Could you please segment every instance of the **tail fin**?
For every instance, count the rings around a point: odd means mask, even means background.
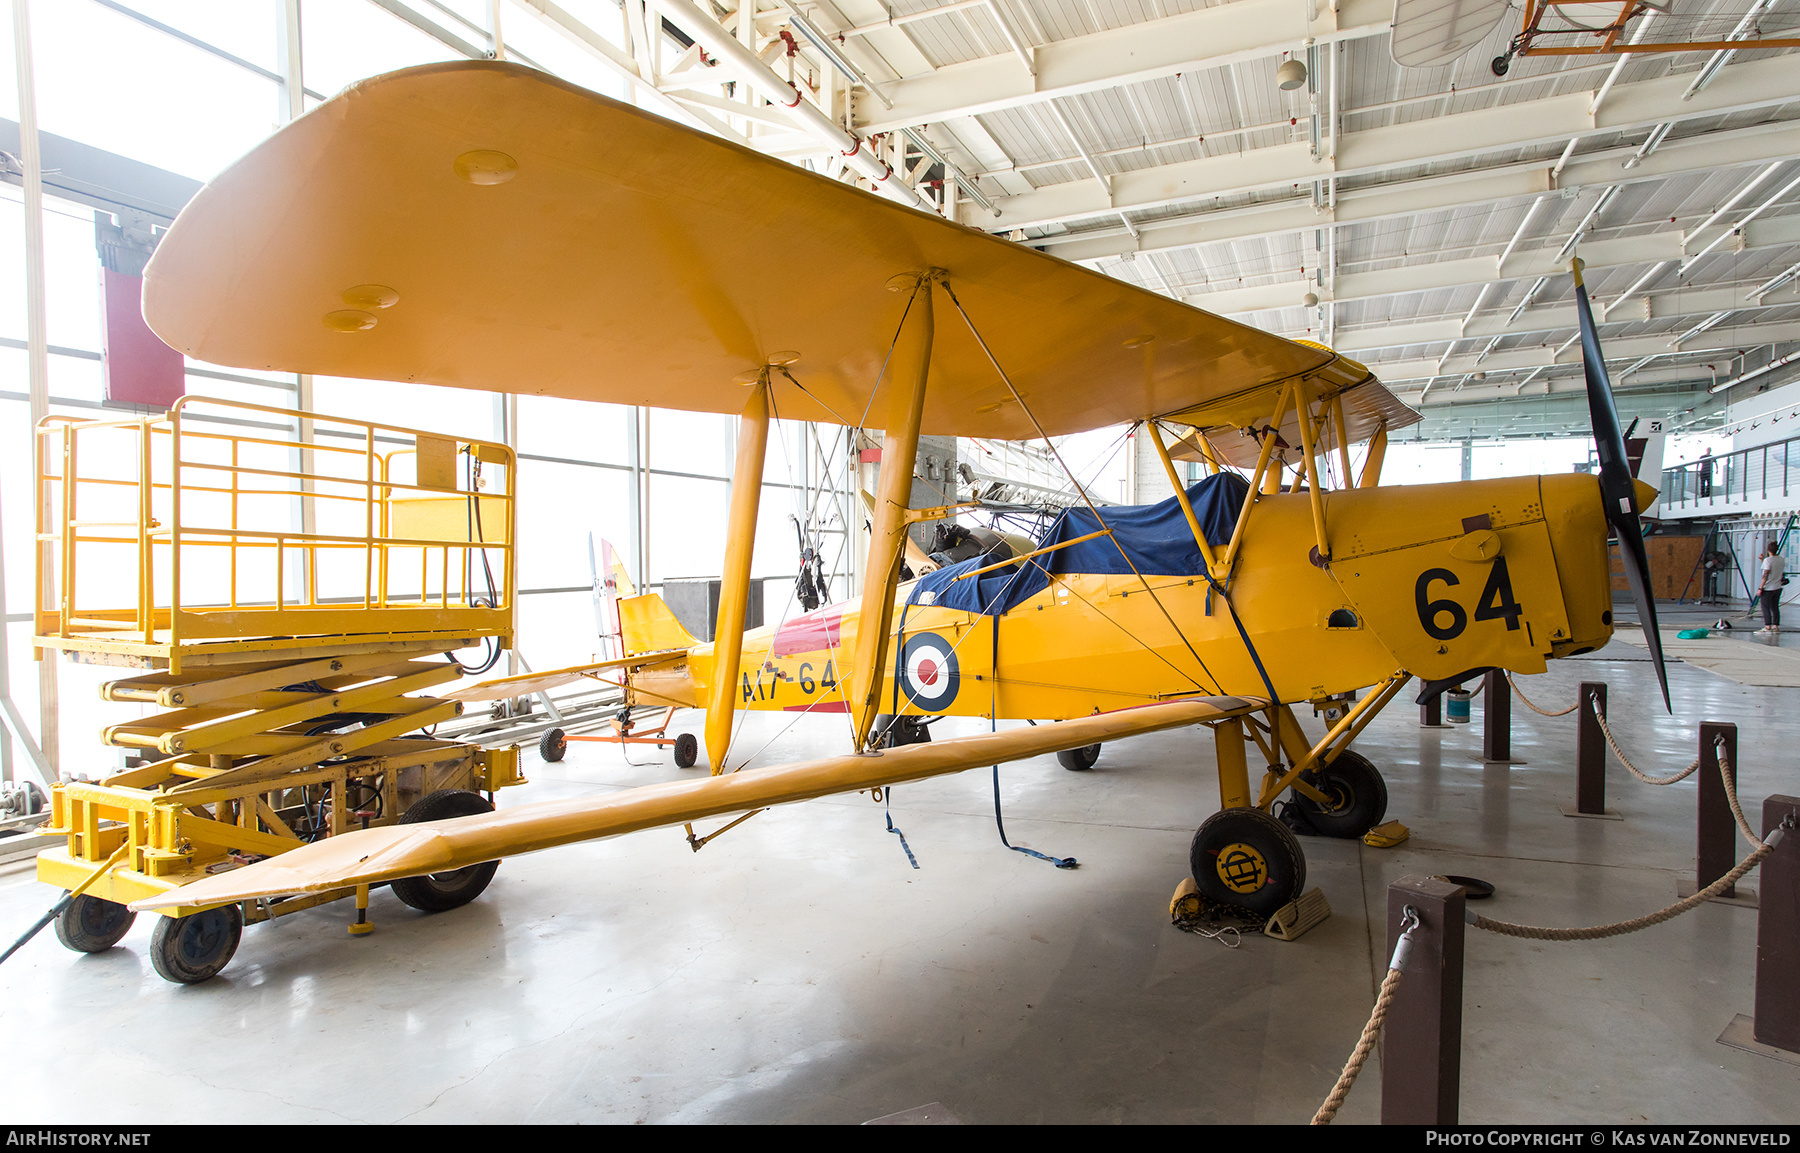
[[[698,642],[680,623],[659,595],[651,593],[638,595],[623,560],[609,542],[602,539],[599,564],[594,564],[593,539],[590,534],[590,568],[593,579],[593,594],[598,629],[602,637],[617,641],[622,649],[619,656],[693,647]]]
[[[588,538],[591,585],[597,632],[603,643],[603,657],[626,656],[618,601],[621,591],[628,596],[635,592],[624,566],[609,541],[601,538],[598,564],[595,557],[594,536],[591,532]]]

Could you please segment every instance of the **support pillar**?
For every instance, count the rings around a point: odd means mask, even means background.
[[[1405,909],[1410,905],[1420,916],[1412,947],[1387,1015],[1382,1041],[1382,1124],[1456,1126],[1459,1116],[1465,889],[1423,876],[1406,876],[1389,886],[1387,916],[1387,957],[1391,957],[1399,939]]]
[[[933,300],[935,272],[920,273],[890,363],[891,374],[885,383],[888,404],[877,500],[873,518],[850,682],[855,741],[860,751],[866,742],[875,714],[880,711],[879,693],[890,645],[888,627],[893,615],[896,585],[907,532],[913,469],[916,457],[934,332]]]
[[[1511,717],[1511,697],[1510,686],[1505,671],[1494,668],[1485,676],[1483,706],[1484,723],[1483,730],[1483,754],[1485,762],[1508,764],[1512,763],[1510,723]]]
[[[1431,697],[1420,705],[1420,727],[1427,728],[1442,728],[1447,727],[1443,720],[1442,711],[1442,694],[1438,694]]]
[[[768,374],[766,368],[752,387],[752,393],[740,419],[732,485],[725,560],[722,576],[718,621],[715,631],[712,675],[707,687],[705,735],[711,773],[722,774],[730,742],[738,690],[744,623],[770,418]]]

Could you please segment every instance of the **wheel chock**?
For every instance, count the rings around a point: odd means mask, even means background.
[[[1293,941],[1331,916],[1331,910],[1321,888],[1315,887],[1275,912],[1264,927],[1264,934],[1285,941]]]
[[[1197,883],[1190,876],[1183,878],[1175,891],[1170,903],[1169,910],[1171,921],[1176,923],[1197,918],[1203,910],[1204,901],[1198,891]]]
[[[1398,820],[1386,822],[1371,829],[1361,839],[1366,846],[1383,848],[1394,847],[1410,839],[1410,830]]]

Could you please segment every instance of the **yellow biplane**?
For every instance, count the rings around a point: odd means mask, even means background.
[[[1189,863],[1202,894],[1267,915],[1304,890],[1304,854],[1270,806],[1288,792],[1319,831],[1357,837],[1383,819],[1387,794],[1378,769],[1349,746],[1413,676],[1439,688],[1496,668],[1528,673],[1605,644],[1613,629],[1606,542],[1611,524],[1638,559],[1627,566],[1654,639],[1633,490],[1596,344],[1588,355],[1602,472],[1398,488],[1377,486],[1388,435],[1419,419],[1362,366],[1323,347],[1281,339],[751,151],[513,64],[472,62],[425,66],[360,82],[281,131],[200,191],[164,239],[146,274],[145,316],[163,339],[195,358],[221,364],[736,414],[740,419],[719,621],[743,620],[766,442],[776,416],[882,430],[864,595],[768,628],[696,644],[654,594],[622,596],[623,658],[473,687],[461,699],[522,695],[583,674],[618,676],[632,705],[700,707],[711,776],[428,823],[348,831],[137,904],[172,910],[448,874],[516,853],[1053,753],[1082,769],[1107,741],[1186,725],[1212,728],[1222,809],[1197,830]],[[1073,505],[1031,550],[975,558],[902,583],[907,527],[958,511],[908,507],[920,434],[1034,440],[1133,422],[1146,429],[1179,496],[1143,509]],[[727,772],[738,709],[826,714],[845,727],[844,755],[800,764]],[[1057,722],[931,742],[916,721],[940,715]],[[1308,703],[1332,719],[1325,736],[1310,740],[1294,713]],[[1174,461],[1204,461],[1208,476],[1187,486]],[[1354,479],[1350,447],[1369,444]]]

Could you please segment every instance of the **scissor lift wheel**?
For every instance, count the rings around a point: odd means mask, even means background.
[[[392,882],[391,888],[395,896],[412,908],[428,912],[442,912],[459,907],[475,899],[491,882],[499,862],[494,860],[447,872],[399,879]],[[492,812],[495,806],[476,793],[464,790],[444,790],[427,796],[412,806],[398,821],[401,825],[442,820]]]
[[[102,952],[116,945],[132,927],[137,915],[123,904],[84,894],[75,898],[56,918],[55,931],[59,942],[70,950],[88,953]]]
[[[234,955],[240,941],[244,922],[240,906],[232,904],[185,916],[159,918],[152,937],[151,960],[158,974],[172,982],[190,984],[206,981],[221,971]]]

